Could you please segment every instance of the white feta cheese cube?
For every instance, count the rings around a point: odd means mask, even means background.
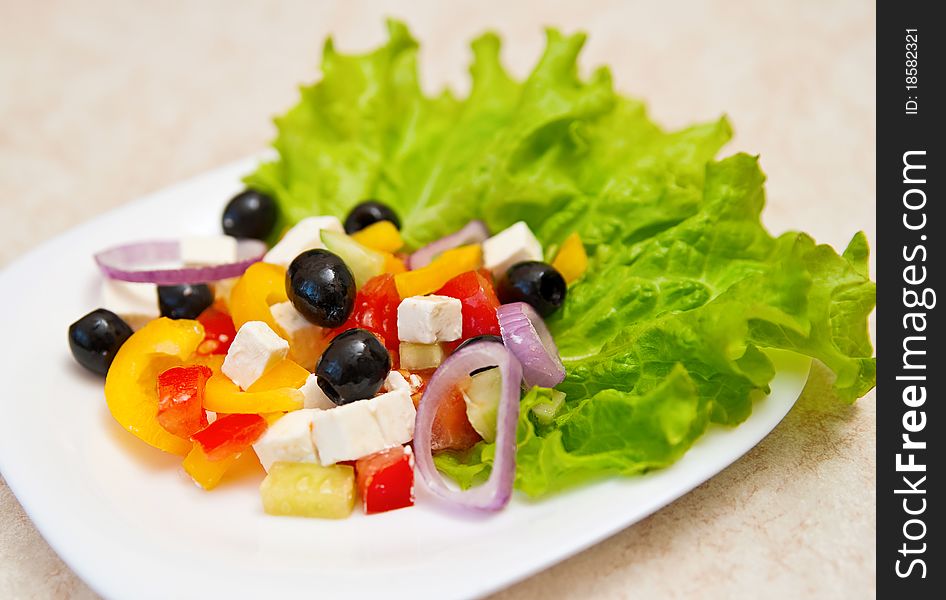
[[[394,391],[400,389],[405,389],[408,393],[412,395],[420,391],[424,383],[423,379],[416,374],[403,370],[403,364],[401,371],[391,371],[384,383],[382,389],[386,392]]]
[[[369,404],[370,400],[361,400],[337,407],[331,410],[324,410],[316,412],[313,422],[312,436],[321,464],[327,466],[341,461],[357,459],[387,448],[385,438]]]
[[[118,315],[129,324],[133,330],[139,329],[150,321],[159,317],[160,313],[157,290],[157,285],[149,283],[137,283],[127,282],[106,278],[103,283],[102,290],[102,300],[104,307]]]
[[[396,370],[391,370],[383,383],[383,389],[388,392],[403,388],[409,392],[411,391],[411,386],[405,378],[402,373]]]
[[[306,217],[285,233],[282,238],[263,258],[264,262],[275,264],[287,267],[295,257],[307,250],[318,248],[325,248],[320,236],[321,230],[329,230],[344,233],[344,229],[337,217],[331,216]]]
[[[462,336],[462,304],[459,299],[444,296],[430,295],[428,296],[414,296],[403,299],[398,307],[397,320],[399,339],[401,341],[425,344],[432,344],[443,341],[454,341]]]
[[[272,424],[253,446],[263,468],[268,472],[273,462],[305,462],[314,463],[318,461],[311,434],[314,415],[318,411],[314,409],[302,409],[287,413]]]
[[[198,266],[223,264],[235,262],[237,258],[237,241],[234,237],[223,235],[214,236],[185,237],[180,240],[180,257],[183,264]]]
[[[237,333],[229,349],[222,366],[221,371],[242,389],[246,390],[270,368],[278,362],[286,358],[289,348],[288,342],[276,334],[266,323],[259,321],[251,321],[244,324]]]
[[[271,313],[275,321],[287,336],[290,344],[290,358],[303,367],[310,371],[314,371],[317,362],[320,355],[320,346],[319,342],[322,335],[322,328],[312,323],[296,310],[292,303],[287,301],[270,306]]]
[[[391,447],[404,444],[412,440],[416,415],[416,411],[408,389],[398,389],[380,395],[366,401],[370,406],[384,438],[385,447]]]
[[[318,411],[313,418],[312,436],[321,464],[328,465],[347,460],[355,460],[382,450],[409,442],[413,437],[416,411],[408,389],[398,389],[369,399],[357,401],[326,411]]]
[[[309,409],[319,409],[326,410],[335,408],[336,406],[318,385],[317,376],[311,373],[307,378],[303,386],[299,388],[304,397],[304,408]]]
[[[543,257],[541,245],[525,222],[520,221],[484,241],[482,245],[484,266],[492,271],[497,278],[503,276],[508,268],[516,263],[524,261],[541,261]]]

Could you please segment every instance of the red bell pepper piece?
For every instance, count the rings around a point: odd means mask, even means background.
[[[196,351],[197,355],[225,355],[228,350],[236,334],[236,330],[231,316],[217,305],[205,309],[196,320],[203,325],[205,332],[205,339],[198,347]]]
[[[188,439],[197,432],[207,426],[208,422],[203,405],[204,388],[207,380],[213,373],[207,366],[196,365],[184,367],[174,367],[163,372],[157,377],[158,397],[157,421],[166,431],[183,438]]]
[[[347,321],[341,326],[332,330],[327,337],[332,338],[348,329],[363,328],[377,335],[391,355],[393,368],[397,368],[399,360],[399,343],[397,327],[397,309],[401,300],[392,274],[386,273],[370,278],[361,289],[357,291],[353,310]]]
[[[406,447],[394,447],[360,459],[355,464],[357,485],[366,515],[393,510],[414,505],[414,458],[410,446]]]
[[[457,345],[464,340],[480,335],[499,335],[500,331],[496,311],[500,304],[493,287],[491,276],[488,272],[478,271],[468,271],[457,276],[450,280],[435,293],[441,295],[460,299],[462,306],[462,337],[453,346]]]
[[[266,420],[261,416],[256,414],[231,414],[220,417],[208,426],[193,435],[191,439],[200,444],[209,461],[218,461],[241,452],[245,450],[258,440],[266,430],[268,425]]]

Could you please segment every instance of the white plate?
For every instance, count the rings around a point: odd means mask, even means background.
[[[769,397],[757,403],[752,418],[736,429],[713,428],[673,467],[638,478],[605,481],[533,504],[518,497],[500,514],[486,518],[462,518],[443,512],[421,495],[416,508],[368,517],[358,514],[338,522],[265,516],[256,490],[261,474],[247,473],[209,494],[196,489],[179,468],[180,459],[149,448],[115,424],[105,407],[101,381],[74,364],[67,347],[67,325],[99,304],[100,278],[91,258],[93,252],[116,242],[216,232],[222,207],[241,188],[239,177],[253,168],[257,159],[248,159],[154,194],[83,225],[35,249],[0,274],[0,295],[3,299],[5,350],[0,366],[0,467],[6,480],[46,540],[91,587],[109,598],[221,597],[356,596],[442,598],[481,596],[524,578],[591,545],[656,511],[720,471],[758,443],[788,413],[806,381],[809,360],[796,358],[781,366]]]

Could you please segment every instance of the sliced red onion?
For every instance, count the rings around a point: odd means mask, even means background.
[[[562,382],[566,375],[565,369],[552,336],[540,315],[529,304],[521,302],[502,305],[496,310],[501,333],[505,345],[521,363],[524,383],[528,389],[534,386],[553,387]]]
[[[128,282],[151,283],[162,285],[178,285],[210,282],[240,276],[252,264],[261,260],[267,249],[263,241],[252,239],[239,239],[237,246],[237,258],[236,262],[207,266],[170,267],[162,265],[181,264],[180,241],[171,240],[145,241],[116,246],[97,253],[94,258],[99,267],[107,277]]]
[[[472,511],[498,511],[506,505],[511,497],[515,473],[516,434],[520,401],[521,367],[516,358],[499,342],[481,342],[461,349],[449,357],[435,372],[428,384],[418,406],[415,424],[414,447],[417,467],[421,475],[421,479],[432,494],[453,506]],[[497,429],[495,454],[490,475],[486,482],[468,490],[454,490],[449,487],[435,467],[431,450],[432,426],[441,402],[451,394],[456,386],[465,380],[474,369],[495,365],[499,368],[502,380],[500,400],[497,411]]]
[[[438,255],[448,250],[464,245],[483,242],[489,237],[489,232],[485,224],[478,220],[473,220],[456,232],[433,242],[417,250],[409,257],[407,267],[412,270],[427,266]]]

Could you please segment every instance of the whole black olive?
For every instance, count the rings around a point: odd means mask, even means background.
[[[105,375],[121,346],[133,333],[131,327],[116,314],[106,309],[97,309],[85,315],[70,326],[68,333],[70,349],[76,361],[85,368],[100,375]]]
[[[506,272],[498,284],[497,291],[498,298],[503,304],[515,302],[525,302],[531,305],[541,316],[546,317],[555,312],[564,302],[567,292],[567,285],[562,275],[553,267],[546,263],[538,261],[524,261],[512,265]]]
[[[388,351],[375,335],[363,329],[350,329],[334,338],[322,355],[316,369],[318,385],[337,406],[373,397],[379,390],[391,367],[391,360]]]
[[[321,249],[314,249],[303,252],[292,261],[286,273],[286,291],[289,299],[297,310],[311,322],[322,327],[332,328],[341,326],[348,318],[354,306],[356,286],[353,274],[341,258],[331,252]]]
[[[392,209],[383,203],[373,200],[367,200],[353,207],[346,218],[344,224],[344,228],[347,234],[352,234],[373,224],[380,221],[390,221],[396,228],[400,229],[400,223],[399,219]]]
[[[161,315],[173,319],[196,319],[201,313],[212,305],[214,301],[214,294],[206,284],[158,286],[158,298]]]
[[[231,199],[223,211],[222,224],[224,234],[239,238],[245,238],[266,239],[272,231],[276,222],[277,214],[276,202],[269,196],[254,190],[245,190]]]

